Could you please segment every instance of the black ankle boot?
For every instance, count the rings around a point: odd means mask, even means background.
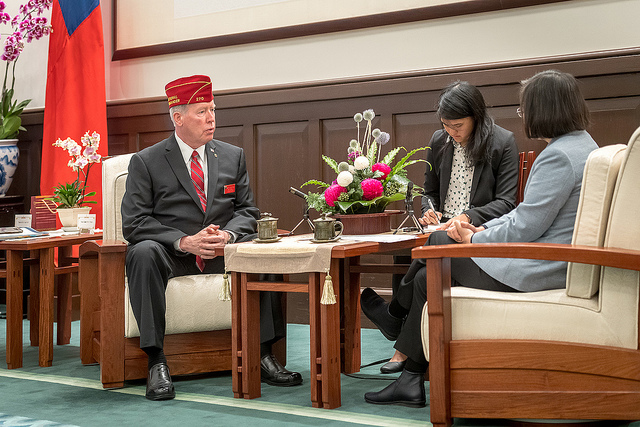
[[[389,313],[389,304],[373,290],[370,288],[366,288],[361,295],[361,307],[363,312],[378,328],[381,332],[388,340],[395,341],[400,333],[402,327],[403,319],[395,317]]]
[[[424,374],[411,372],[404,369],[398,379],[388,386],[379,392],[371,392],[365,393],[365,401],[374,404],[394,404],[411,407],[426,407],[426,396],[424,386]]]

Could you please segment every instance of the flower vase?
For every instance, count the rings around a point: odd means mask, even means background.
[[[19,150],[17,145],[18,139],[7,139],[3,140],[0,140],[0,197],[4,197],[6,194],[12,182],[16,168],[17,168],[19,156]]]
[[[375,234],[387,232],[391,231],[391,216],[394,215],[404,213],[400,210],[387,210],[378,213],[358,214],[334,214],[331,216],[343,223],[343,235],[352,235]]]
[[[64,231],[77,231],[78,215],[83,214],[89,214],[92,207],[78,207],[70,208],[58,207],[57,209],[58,217]]]

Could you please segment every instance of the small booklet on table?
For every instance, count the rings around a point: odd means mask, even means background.
[[[32,228],[28,227],[0,227],[0,241],[12,239],[18,239],[40,237],[49,235],[47,232],[41,232],[37,231]]]

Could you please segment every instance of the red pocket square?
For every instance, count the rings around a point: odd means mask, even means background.
[[[225,185],[224,188],[224,194],[228,194],[235,193],[235,184],[231,184],[229,185]]]

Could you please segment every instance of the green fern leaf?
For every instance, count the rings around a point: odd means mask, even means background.
[[[391,172],[391,174],[395,174],[402,170],[404,170],[405,166],[405,164],[411,156],[412,156],[419,151],[425,150],[428,148],[426,147],[419,147],[407,153],[393,168]]]
[[[324,182],[317,180],[312,179],[302,184],[301,187],[303,187],[307,185],[317,185],[323,188],[327,188],[331,185]]]
[[[338,174],[339,173],[338,164],[336,161],[329,157],[324,155],[322,155],[323,160]]]
[[[401,149],[405,149],[402,147],[397,147],[393,149],[383,158],[382,163],[389,165],[393,160],[397,154]]]

